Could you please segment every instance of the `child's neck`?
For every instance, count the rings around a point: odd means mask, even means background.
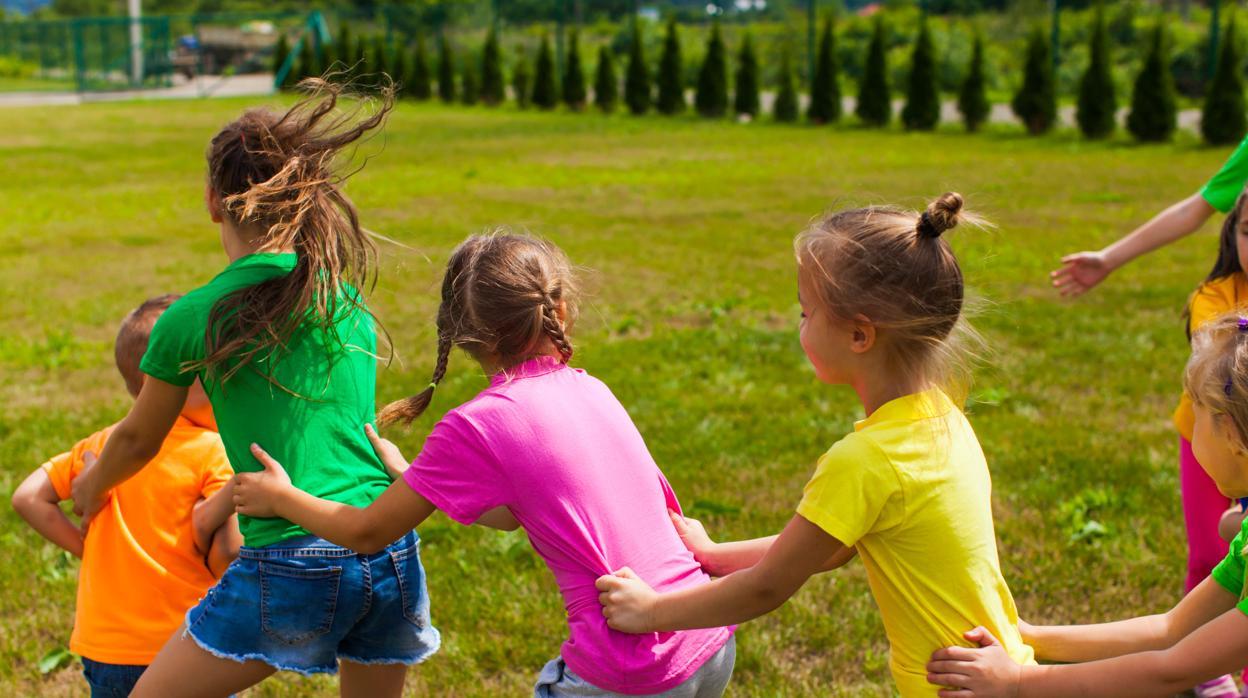
[[[923,379],[899,380],[881,375],[871,376],[864,375],[855,380],[852,385],[864,408],[865,414],[869,416],[886,403],[901,397],[921,392],[931,387],[930,381]]]

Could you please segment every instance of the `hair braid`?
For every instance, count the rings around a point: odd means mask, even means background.
[[[559,318],[556,305],[553,298],[547,293],[542,308],[542,331],[554,344],[559,352],[563,362],[567,363],[571,360],[574,350],[565,333],[564,324]]]

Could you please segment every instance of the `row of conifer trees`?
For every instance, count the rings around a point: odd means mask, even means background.
[[[678,24],[669,21],[657,71],[652,75],[639,32],[633,27],[622,87],[611,48],[601,46],[590,92],[577,32],[571,31],[562,71],[557,71],[549,37],[543,37],[532,61],[521,52],[513,61],[509,92],[521,108],[555,109],[561,103],[578,112],[591,105],[607,113],[616,110],[621,99],[630,113],[641,115],[653,110],[666,115],[680,114],[689,108]],[[406,97],[497,106],[509,95],[497,30],[491,28],[480,55],[464,56],[461,70],[456,70],[457,56],[445,35],[438,38],[436,67],[430,60],[424,38],[418,35],[408,46],[395,46],[381,36],[356,40],[344,23],[335,42],[316,47],[304,39],[282,85],[289,89],[303,77],[320,75],[336,64],[347,67],[345,77],[364,83],[382,73],[390,75]],[[728,51],[717,23],[711,26],[706,52],[694,89],[694,109],[702,116],[716,118],[731,114],[755,119],[761,110],[759,64],[750,36],[746,33],[737,52],[731,94],[728,79]],[[1148,34],[1144,63],[1134,83],[1126,125],[1132,136],[1141,141],[1167,141],[1176,130],[1178,110],[1163,22]],[[1215,71],[1207,91],[1201,125],[1202,136],[1212,144],[1236,143],[1248,129],[1240,55],[1233,18],[1228,24]],[[1115,132],[1119,106],[1111,73],[1110,43],[1103,12],[1097,11],[1090,40],[1089,63],[1080,82],[1076,108],[1076,123],[1086,138],[1106,138]],[[1041,135],[1057,125],[1058,105],[1053,63],[1045,31],[1037,28],[1028,41],[1023,80],[1010,105],[1028,132]],[[908,130],[933,130],[941,121],[941,98],[937,80],[938,58],[925,17],[912,49],[910,69],[900,116],[902,125]],[[887,26],[882,15],[876,16],[855,103],[855,115],[864,126],[884,127],[893,120],[893,93],[887,63]],[[836,123],[842,116],[842,97],[834,21],[830,17],[823,22],[805,116],[814,124]],[[990,118],[992,107],[986,91],[983,38],[977,35],[956,101],[965,129],[975,132]],[[791,53],[784,48],[771,112],[776,121],[796,122],[801,116]],[[291,49],[283,35],[274,54],[275,71],[284,64]]]

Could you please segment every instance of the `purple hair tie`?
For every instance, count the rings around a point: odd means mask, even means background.
[[[1237,325],[1240,332],[1248,332],[1248,317],[1240,316]]]

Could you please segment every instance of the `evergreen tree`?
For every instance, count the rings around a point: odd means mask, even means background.
[[[605,113],[610,113],[614,111],[618,100],[618,82],[612,54],[608,46],[602,45],[599,52],[594,91],[595,104]]]
[[[422,101],[430,99],[432,95],[431,86],[431,75],[426,47],[423,35],[417,34],[412,54],[411,70],[408,74],[408,83],[407,94],[416,99]]]
[[[826,17],[820,40],[815,68],[810,90],[811,101],[808,110],[808,116],[812,122],[821,124],[838,121],[842,113],[841,96],[839,82],[839,66],[836,51],[833,17]]]
[[[959,91],[958,106],[967,130],[974,133],[986,121],[991,111],[991,106],[987,99],[984,70],[984,47],[982,37],[976,32],[971,57],[966,77]]]
[[[1127,129],[1140,141],[1168,141],[1175,130],[1177,114],[1175,88],[1169,68],[1170,64],[1163,22],[1159,20],[1153,32],[1143,67],[1135,82],[1132,97],[1131,109],[1127,119]]]
[[[686,109],[686,103],[683,64],[676,20],[674,18],[669,21],[657,78],[658,86],[658,93],[655,106],[657,111],[666,115],[678,114]]]
[[[300,53],[297,67],[298,76],[298,80],[310,77],[316,77],[320,74],[316,59],[313,43],[313,38],[309,32],[305,32],[300,43]]]
[[[377,86],[385,85],[387,76],[392,76],[394,69],[390,47],[384,35],[380,34],[374,37],[373,46],[374,63],[370,68],[374,75],[373,83]]]
[[[399,95],[404,97],[408,96],[408,82],[413,70],[413,63],[412,52],[400,43],[392,48],[390,63],[392,69],[391,76]]]
[[[1038,27],[1029,39],[1022,86],[1012,101],[1013,111],[1031,134],[1036,135],[1046,132],[1051,129],[1056,120],[1057,110],[1054,77],[1048,39]]]
[[[1098,4],[1094,19],[1093,29],[1089,46],[1090,63],[1081,79],[1077,104],[1076,122],[1086,138],[1097,139],[1109,136],[1115,130],[1117,103],[1111,70],[1112,60],[1110,54],[1109,39],[1102,5]]]
[[[793,74],[790,48],[786,45],[783,49],[777,94],[773,108],[775,120],[779,122],[792,122],[797,120],[798,114],[798,103]]]
[[[536,107],[546,110],[554,109],[558,102],[558,96],[555,75],[555,68],[549,38],[544,35],[541,42],[536,62],[534,83],[531,100]]]
[[[491,27],[484,46],[482,56],[481,89],[481,101],[488,106],[496,106],[505,101],[505,80],[501,63],[501,55],[496,27]]]
[[[739,55],[738,66],[735,76],[734,107],[735,113],[739,115],[745,114],[751,117],[757,117],[760,107],[757,59],[754,52],[750,35],[747,33],[744,37]]]
[[[939,123],[941,112],[941,99],[937,81],[936,59],[927,20],[925,16],[920,22],[919,31],[913,51],[908,85],[907,100],[901,114],[902,122],[908,130],[934,130]]]
[[[443,34],[439,40],[438,91],[440,99],[445,103],[451,103],[455,101],[456,94],[454,54],[449,42]]]
[[[522,50],[518,52],[512,79],[512,86],[518,108],[527,109],[530,104],[532,75],[528,60]]]
[[[1227,145],[1239,142],[1244,136],[1246,126],[1244,87],[1241,72],[1241,59],[1235,37],[1236,23],[1233,17],[1228,23],[1219,53],[1214,75],[1208,89],[1202,114],[1201,131],[1206,142],[1212,145]]]
[[[644,50],[640,33],[641,29],[634,17],[629,59],[625,82],[625,101],[631,113],[638,115],[644,114],[649,110],[651,103],[651,87],[649,71],[645,61]]]
[[[856,114],[863,123],[870,126],[886,126],[891,119],[892,113],[891,97],[888,81],[885,36],[885,28],[882,16],[877,15],[866,58],[864,74],[860,87],[856,110]]]
[[[279,39],[275,46],[272,65],[272,70],[275,76],[279,74],[285,63],[290,52],[289,41],[284,33],[279,36]],[[290,89],[294,83],[293,79],[296,66],[292,65],[290,70],[283,76],[279,88],[285,90]]]
[[[480,86],[478,82],[476,71],[472,68],[471,53],[467,53],[465,57],[463,68],[461,75],[461,101],[464,105],[471,106],[476,105],[480,98]]]
[[[725,47],[722,38],[718,21],[713,23],[711,35],[708,41],[706,55],[700,71],[695,99],[695,107],[700,115],[710,118],[722,117],[727,111],[728,103]]]
[[[584,108],[587,98],[584,72],[580,54],[578,32],[574,30],[570,34],[565,68],[563,75],[562,95],[564,103],[574,111],[579,111]]]
[[[353,64],[355,53],[355,44],[349,24],[344,21],[340,26],[335,51],[335,57],[336,61],[335,70],[343,72],[339,79],[348,80],[354,75]]]

